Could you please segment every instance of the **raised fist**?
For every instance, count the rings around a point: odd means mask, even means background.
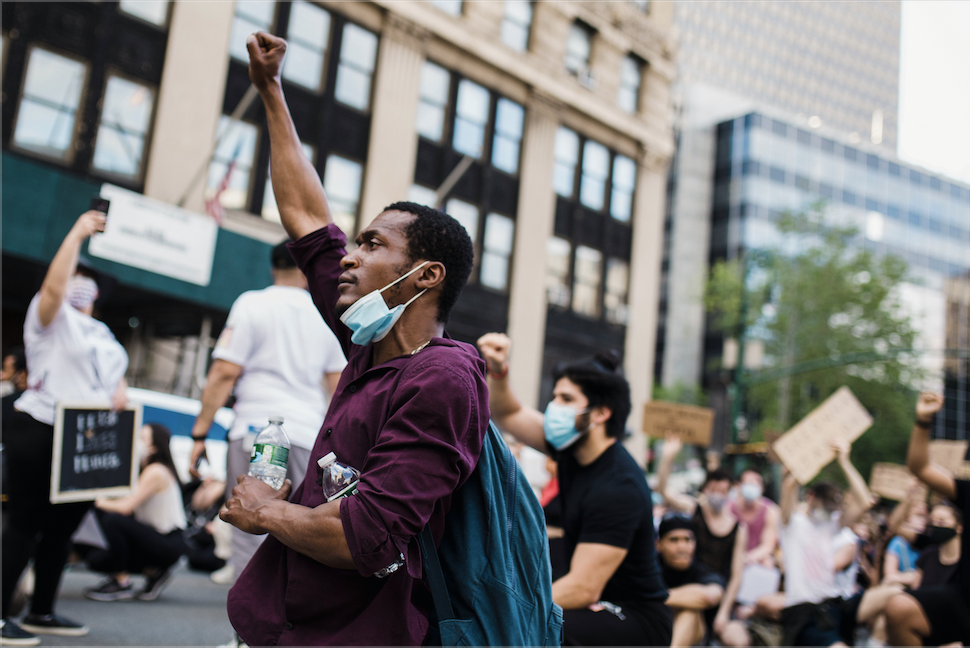
[[[511,339],[503,333],[487,333],[478,339],[477,344],[488,366],[490,372],[497,375],[502,374],[505,370],[511,345]]]
[[[929,422],[936,413],[942,408],[944,401],[943,396],[930,392],[923,392],[919,395],[916,407],[916,419],[922,422]]]
[[[247,47],[250,57],[249,76],[256,89],[262,91],[274,84],[279,84],[282,66],[287,46],[286,40],[261,31],[247,37]]]

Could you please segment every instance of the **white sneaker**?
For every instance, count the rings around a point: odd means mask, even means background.
[[[210,580],[215,583],[222,585],[230,585],[234,583],[235,579],[234,567],[230,564],[226,564],[223,568],[218,569],[210,574]]]

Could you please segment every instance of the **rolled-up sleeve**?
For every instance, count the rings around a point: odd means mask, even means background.
[[[438,539],[443,531],[443,516],[450,504],[451,495],[469,476],[477,464],[487,423],[487,392],[480,377],[476,377],[474,364],[465,359],[456,363],[447,362],[455,353],[429,353],[429,358],[407,368],[394,395],[389,416],[366,460],[357,494],[343,501],[340,511],[347,541],[357,569],[362,575],[369,576],[405,555],[412,575],[420,576],[420,560],[412,540],[434,516],[431,530]]]
[[[338,297],[337,282],[342,271],[340,261],[346,254],[346,235],[335,225],[331,224],[310,233],[287,245],[297,265],[307,278],[309,292],[317,308],[330,328],[337,337],[346,355],[349,351],[351,331],[336,317],[335,308]]]

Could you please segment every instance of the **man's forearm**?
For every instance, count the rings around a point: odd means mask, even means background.
[[[599,592],[594,591],[584,579],[577,578],[575,574],[567,574],[553,583],[552,592],[554,602],[564,609],[581,609],[598,602],[599,598]]]
[[[341,499],[310,508],[280,500],[271,502],[261,508],[258,517],[258,524],[285,545],[292,549],[328,566],[340,569],[356,569],[347,543],[339,510]]]
[[[699,610],[704,610],[717,606],[723,593],[723,589],[718,585],[689,584],[669,590],[669,595],[666,601],[667,606],[675,608]]]
[[[227,401],[238,377],[223,373],[211,372],[201,398],[202,408],[193,425],[191,436],[196,440],[204,438],[208,433],[211,427],[216,413]]]
[[[840,457],[839,464],[845,475],[849,484],[851,493],[856,499],[858,504],[864,511],[869,509],[872,504],[872,496],[863,478],[848,457]]]
[[[911,472],[918,477],[923,470],[929,465],[929,425],[921,426],[918,420],[912,431],[907,456],[907,465]]]
[[[287,106],[281,85],[275,82],[260,92],[266,111],[271,147],[271,173],[274,192],[284,227],[291,238],[295,240],[332,222],[328,203],[319,176],[304,152]]]

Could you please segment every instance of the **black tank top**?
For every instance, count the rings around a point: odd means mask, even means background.
[[[727,583],[730,579],[734,546],[738,527],[737,522],[729,533],[725,536],[715,536],[708,526],[700,506],[698,505],[695,511],[693,522],[695,530],[696,542],[695,559],[705,565],[708,569],[722,576]]]

